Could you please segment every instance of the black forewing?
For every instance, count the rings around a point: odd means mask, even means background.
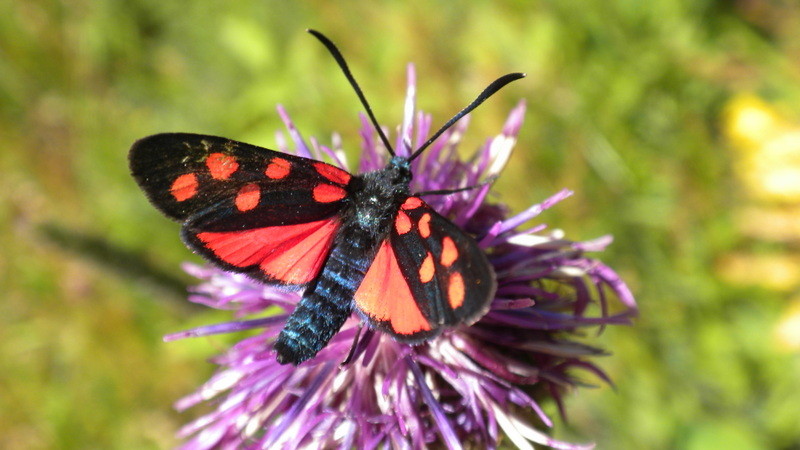
[[[321,220],[337,213],[346,199],[328,202],[315,201],[312,190],[321,183],[335,184],[321,175],[314,165],[324,163],[219,137],[184,133],[166,133],[146,137],[134,143],[129,154],[130,166],[133,176],[155,206],[170,218],[183,222],[190,221],[192,229],[210,231],[229,231],[279,225],[288,225]],[[221,154],[232,157],[238,167],[224,179],[213,177],[207,162],[211,154]],[[244,186],[253,183],[259,186],[261,196],[256,206],[244,212],[236,208],[236,196]],[[172,192],[178,176],[189,175],[196,182],[196,192],[188,198],[179,201]],[[289,173],[279,179],[268,178],[264,171],[275,157],[289,162]],[[340,169],[328,166],[333,170],[349,176]]]
[[[401,211],[409,216],[413,225],[410,231],[402,234],[394,227],[389,237],[401,270],[421,311],[433,327],[452,326],[463,323],[470,324],[476,321],[488,310],[496,289],[496,277],[493,269],[486,256],[474,239],[449,220],[439,214],[423,201],[420,207]],[[453,273],[459,273],[464,284],[464,294],[463,303],[455,308],[451,306],[448,287]],[[429,252],[432,256],[435,271],[433,278],[426,283],[421,280],[420,269]],[[448,267],[442,263],[443,243],[446,238],[451,239],[456,250],[455,258]],[[427,226],[423,225],[429,232],[428,237],[424,236],[426,230],[421,230],[420,222],[426,214],[430,219]],[[417,335],[407,337],[411,340],[418,340]],[[447,255],[453,257],[452,251]]]

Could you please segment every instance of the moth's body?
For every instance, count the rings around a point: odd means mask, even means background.
[[[295,310],[290,316],[275,345],[278,361],[282,363],[299,363],[313,356],[324,347],[352,313],[354,296],[376,255],[382,242],[386,240],[397,212],[403,202],[409,195],[409,186],[412,176],[407,159],[395,156],[386,168],[353,177],[348,186],[350,195],[340,211],[341,223],[338,233],[334,239],[330,253],[317,279],[308,286]]]

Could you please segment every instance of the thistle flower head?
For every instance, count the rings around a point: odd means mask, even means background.
[[[553,425],[535,398],[550,398],[560,406],[565,391],[577,383],[574,373],[583,369],[607,380],[602,371],[589,360],[603,351],[571,340],[569,335],[586,327],[628,323],[636,311],[634,298],[615,272],[585,253],[600,251],[612,240],[606,237],[587,242],[573,242],[541,223],[525,227],[541,213],[572,194],[565,189],[518,214],[510,215],[505,206],[486,200],[490,185],[449,195],[427,197],[426,202],[475,237],[495,268],[498,286],[490,311],[473,326],[450,329],[432,341],[414,346],[398,343],[382,333],[362,328],[355,313],[322,351],[299,367],[280,365],[271,346],[301,296],[214,268],[187,265],[185,270],[204,281],[193,290],[190,301],[233,311],[237,320],[169,335],[167,339],[258,329],[258,333],[239,342],[214,360],[219,371],[197,391],[176,403],[179,411],[212,400],[216,409],[185,426],[180,432],[185,448],[422,448],[430,446],[496,448],[504,436],[521,449],[536,443],[556,448],[583,448],[587,447],[553,440],[535,427]],[[466,116],[412,163],[412,193],[472,186],[500,173],[508,160],[523,120],[525,105],[521,102],[512,110],[500,134],[487,140],[467,161],[459,158],[458,149],[469,122]],[[431,117],[415,110],[415,75],[410,65],[407,100],[394,147],[401,156],[425,142],[430,131]],[[280,106],[278,111],[288,129],[291,144],[279,134],[280,150],[327,160],[346,169],[347,165],[338,135],[330,148],[311,138],[308,145]],[[389,159],[368,120],[362,116],[362,152],[356,168],[360,172],[381,169]],[[607,304],[612,297],[622,304],[621,312],[611,315]]]

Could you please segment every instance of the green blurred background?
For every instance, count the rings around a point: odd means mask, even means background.
[[[420,105],[442,123],[499,74],[526,71],[529,77],[506,88],[474,113],[466,150],[498,131],[508,110],[522,97],[530,106],[515,155],[496,187],[500,197],[517,211],[566,186],[577,194],[540,217],[577,240],[613,233],[616,242],[600,258],[620,272],[637,295],[642,312],[634,327],[587,334],[587,340],[614,352],[600,361],[618,385],[581,390],[568,398],[569,423],[557,420],[554,436],[598,444],[601,449],[787,449],[800,447],[800,97],[800,7],[791,0],[709,0],[333,2],[0,1],[0,345],[0,448],[161,448],[175,445],[174,430],[200,412],[174,413],[170,404],[206,379],[214,368],[204,360],[228,346],[226,336],[162,344],[162,334],[226,319],[228,315],[186,305],[183,289],[193,281],[178,268],[182,260],[198,261],[178,240],[178,227],[151,208],[128,174],[126,152],[135,139],[164,130],[216,134],[273,148],[280,124],[274,105],[284,104],[303,133],[328,143],[331,132],[340,131],[350,152],[358,151],[358,102],[329,55],[304,29],[310,26],[326,33],[340,46],[382,122],[395,125],[401,119],[406,62],[417,64]]]

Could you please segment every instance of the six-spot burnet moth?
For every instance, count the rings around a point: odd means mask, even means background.
[[[167,216],[182,223],[182,238],[189,247],[218,266],[272,284],[306,289],[274,345],[279,363],[298,364],[316,355],[336,334],[354,309],[370,327],[386,332],[400,342],[419,343],[438,335],[445,327],[475,322],[486,312],[497,288],[494,271],[474,239],[431,207],[420,198],[425,195],[451,193],[456,191],[410,193],[411,163],[447,129],[505,85],[524,76],[515,72],[495,80],[473,101],[407,157],[396,155],[337,47],[320,32],[309,30],[331,53],[358,96],[388,153],[392,156],[385,169],[354,175],[333,165],[214,136],[180,133],[157,134],[137,141],[129,151],[131,173],[153,204]]]

